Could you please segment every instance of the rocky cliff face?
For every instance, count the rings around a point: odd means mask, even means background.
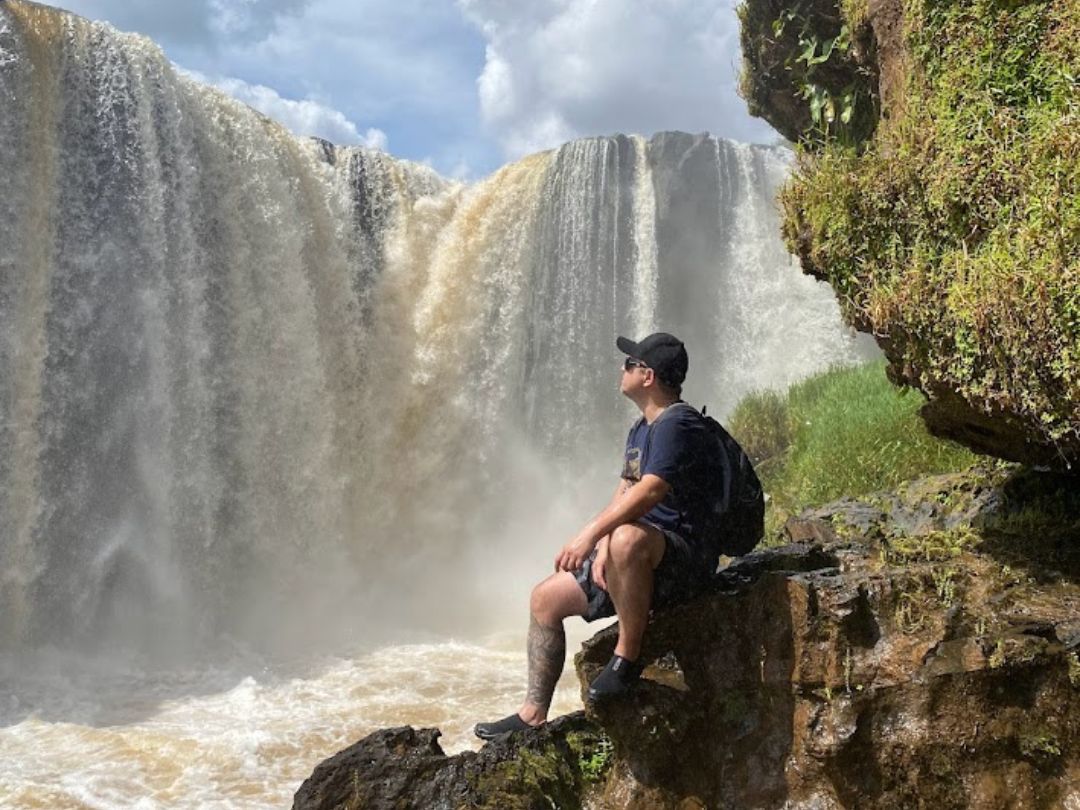
[[[295,808],[386,807],[806,808],[1074,808],[1080,799],[1080,528],[1074,521],[1080,499],[1067,480],[986,473],[937,477],[910,485],[900,492],[833,504],[791,521],[785,530],[791,545],[746,556],[722,573],[714,593],[653,618],[643,654],[653,662],[639,690],[628,699],[453,758],[444,757],[434,741],[437,731],[382,731],[323,764],[298,793]],[[606,629],[587,643],[575,662],[584,687],[614,650],[615,633]],[[427,796],[437,783],[440,804]]]
[[[913,0],[747,0],[743,7],[744,92],[752,111],[804,146],[798,170],[782,196],[786,238],[807,272],[833,284],[850,323],[875,335],[889,359],[893,381],[921,389],[929,400],[923,414],[931,431],[986,453],[1028,463],[1073,470],[1080,457],[1080,208],[1075,204],[1080,183],[1080,79],[1080,5],[1026,0]]]

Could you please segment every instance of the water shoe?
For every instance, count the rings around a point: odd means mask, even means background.
[[[631,661],[618,655],[614,655],[600,674],[590,685],[587,692],[588,702],[594,703],[627,693],[636,685],[644,668],[641,664]]]
[[[515,713],[497,721],[477,723],[474,729],[475,735],[483,740],[489,741],[505,735],[531,728],[531,726]]]

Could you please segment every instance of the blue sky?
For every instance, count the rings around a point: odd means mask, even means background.
[[[475,178],[525,154],[578,137],[625,132],[650,134],[663,130],[705,131],[742,141],[773,142],[779,137],[766,123],[750,117],[735,91],[739,55],[734,0],[203,0],[63,0],[65,9],[152,37],[176,64],[265,112],[300,134],[316,134],[338,143],[362,143],[383,148],[397,156],[430,163],[443,174]]]

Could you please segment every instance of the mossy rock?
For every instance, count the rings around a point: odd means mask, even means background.
[[[448,758],[437,742],[440,732],[436,729],[393,728],[375,732],[318,765],[295,795],[293,810],[373,810],[409,807],[455,810],[463,808],[498,810],[580,810],[589,795],[606,779],[612,760],[612,746],[604,732],[580,712],[576,712],[533,729],[489,742],[478,752],[468,751]]]
[[[743,62],[739,88],[752,113],[767,120],[788,139],[796,142],[810,135],[830,134],[850,142],[861,142],[871,135],[876,126],[879,112],[874,41],[869,28],[861,18],[852,22],[840,13],[834,0],[752,0],[739,6]]]
[[[922,413],[931,432],[1005,459],[1075,471],[1080,455],[1080,140],[1080,4],[1024,0],[871,0],[862,8],[848,0],[808,3],[749,0],[743,21],[778,12],[777,6],[819,16],[811,26],[868,25],[873,32],[881,118],[869,137],[825,137],[806,130],[804,118],[788,121],[802,132],[803,147],[795,175],[782,194],[785,238],[808,272],[833,284],[848,322],[874,334],[887,355],[893,382],[922,390],[929,400]],[[750,109],[772,120],[785,111],[775,105],[766,113],[754,95]],[[755,69],[752,51],[746,69]]]

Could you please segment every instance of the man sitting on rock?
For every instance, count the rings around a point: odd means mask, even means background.
[[[670,605],[700,593],[717,566],[700,535],[710,504],[710,483],[727,474],[727,459],[722,453],[702,452],[710,446],[703,417],[679,399],[689,359],[683,343],[669,333],[655,333],[636,343],[620,336],[616,345],[626,356],[619,390],[639,407],[642,416],[629,431],[620,481],[608,506],[582,528],[555,556],[555,573],[536,585],[530,598],[531,620],[527,641],[528,681],[526,697],[518,712],[498,721],[478,723],[474,733],[487,740],[544,723],[565,660],[564,618],[581,615],[587,622],[617,614],[620,628],[614,656],[588,689],[588,701],[596,702],[624,693],[635,684],[644,666],[638,659],[650,609]]]

